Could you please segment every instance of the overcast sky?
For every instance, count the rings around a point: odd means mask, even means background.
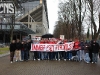
[[[57,15],[58,11],[58,1],[60,0],[47,0],[47,4],[48,12],[49,24],[49,33],[53,33],[54,28],[55,24],[55,22],[56,22],[58,18],[58,13]]]

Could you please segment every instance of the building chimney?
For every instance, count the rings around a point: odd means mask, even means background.
[[[40,4],[42,4],[42,0],[40,0]]]

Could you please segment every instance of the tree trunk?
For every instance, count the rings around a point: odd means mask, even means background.
[[[11,31],[10,42],[13,40],[13,28]]]
[[[79,22],[78,23],[79,29],[78,34],[79,32],[79,41],[81,38],[81,29],[82,25],[81,20],[81,0],[79,0],[79,5],[80,3],[79,8],[79,14],[80,12],[79,17]]]
[[[10,34],[10,43],[13,39],[13,32],[15,24],[15,18],[13,14],[12,17],[12,21]]]

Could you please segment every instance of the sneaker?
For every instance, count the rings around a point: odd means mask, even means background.
[[[57,60],[56,58],[55,60]]]
[[[96,61],[95,63],[97,63]]]
[[[66,59],[63,60],[66,61]]]
[[[59,60],[60,62],[60,59]]]
[[[92,63],[94,63],[93,61]]]
[[[85,62],[88,64],[90,62]]]
[[[40,61],[40,59],[37,60]]]
[[[9,63],[14,63],[12,61]]]
[[[25,60],[20,60],[23,61]]]

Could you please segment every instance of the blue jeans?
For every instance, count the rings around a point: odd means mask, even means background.
[[[92,60],[93,62],[97,62],[98,60],[98,53],[92,53]]]
[[[81,61],[80,57],[82,56],[80,54],[81,50],[79,50],[77,51],[78,61]]]
[[[72,58],[72,53],[73,52],[69,51],[67,53],[67,58],[70,59]]]
[[[43,61],[44,57],[44,52],[41,52],[41,58]]]
[[[80,58],[80,61],[84,59],[84,50],[80,50],[80,56],[79,54]]]
[[[24,56],[25,56],[24,50],[21,50],[21,60],[24,60]]]
[[[48,59],[48,52],[44,52],[44,59]]]
[[[90,62],[90,60],[89,53],[85,53],[84,61],[88,63]]]

